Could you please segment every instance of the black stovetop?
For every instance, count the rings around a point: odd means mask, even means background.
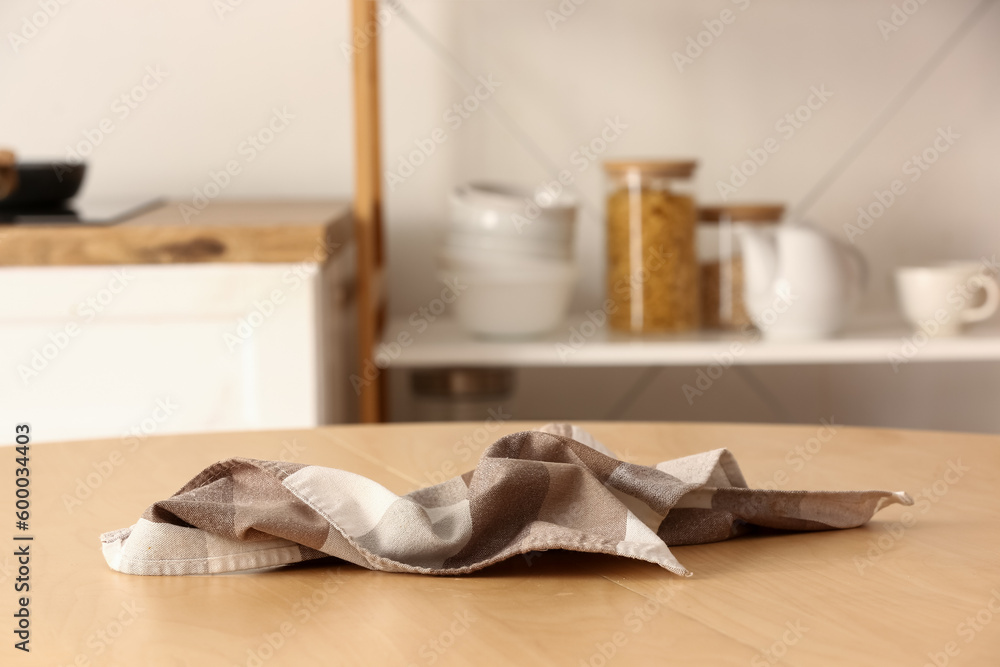
[[[109,225],[118,223],[160,206],[164,203],[162,199],[94,200],[82,198],[60,207],[52,207],[0,208],[0,224],[55,224],[64,223],[74,225],[84,224]]]

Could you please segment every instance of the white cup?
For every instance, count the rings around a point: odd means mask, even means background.
[[[1000,285],[994,277],[984,274],[980,264],[973,262],[957,262],[921,267],[900,267],[895,273],[899,302],[904,315],[914,327],[930,336],[942,337],[959,335],[964,324],[989,319],[1000,307]]]

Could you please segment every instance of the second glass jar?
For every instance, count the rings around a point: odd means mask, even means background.
[[[780,221],[785,210],[781,204],[731,204],[715,206],[704,206],[698,209],[698,251],[700,266],[700,285],[702,326],[707,329],[742,330],[752,325],[744,304],[744,269],[737,231],[741,225],[774,225]]]

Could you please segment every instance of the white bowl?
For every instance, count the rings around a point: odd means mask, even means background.
[[[450,232],[445,239],[445,246],[457,253],[491,253],[502,256],[510,255],[563,260],[571,260],[573,253],[572,242],[540,242],[513,236],[493,236],[460,232]]]
[[[566,318],[575,283],[576,268],[569,262],[528,262],[514,268],[498,263],[480,265],[443,261],[439,274],[441,279],[454,281],[463,288],[451,307],[460,325],[474,335],[486,337],[520,338],[540,335],[552,330]]]
[[[488,250],[469,248],[462,248],[446,245],[441,251],[438,258],[439,268],[470,273],[509,276],[513,279],[524,280],[563,280],[566,276],[575,277],[576,271],[574,264],[569,259],[519,254],[502,253]]]
[[[572,245],[577,204],[573,196],[563,193],[554,198],[543,192],[537,195],[526,189],[496,184],[480,183],[471,183],[456,187],[450,197],[452,230],[460,233],[521,238]]]

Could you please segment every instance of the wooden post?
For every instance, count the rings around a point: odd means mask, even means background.
[[[356,47],[353,53],[353,71],[355,130],[355,190],[353,210],[357,251],[357,304],[359,367],[357,371],[361,381],[359,400],[360,420],[365,423],[380,422],[384,417],[384,379],[381,372],[374,364],[374,354],[381,337],[384,316],[383,255],[382,223],[378,64],[378,24],[376,17],[378,6],[376,0],[352,0],[352,42]],[[374,371],[378,375],[373,380],[369,379]]]

